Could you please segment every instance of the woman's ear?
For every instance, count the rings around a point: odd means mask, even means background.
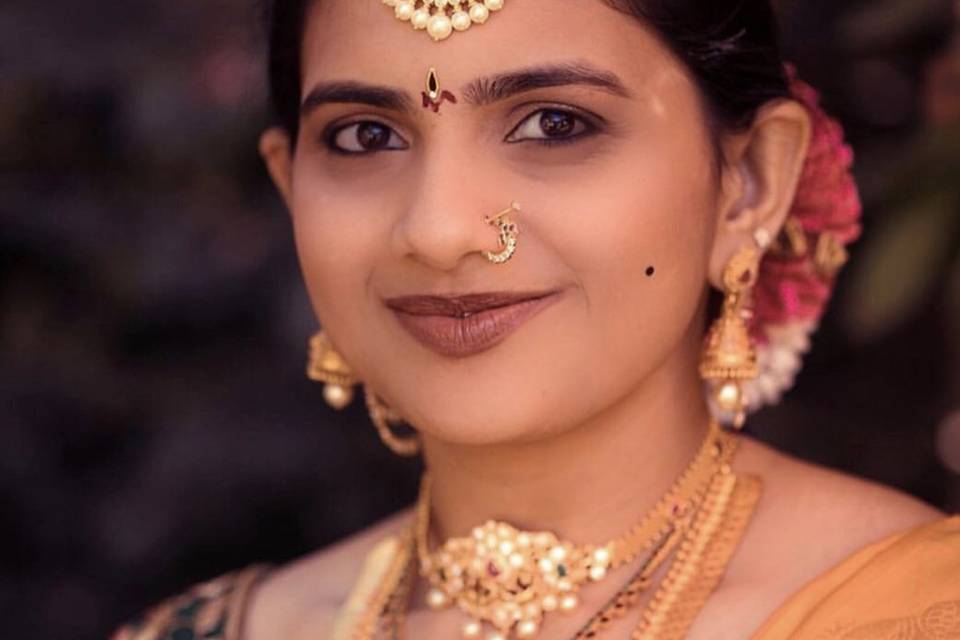
[[[292,146],[289,133],[281,127],[271,127],[262,133],[259,143],[259,152],[275,185],[289,210],[291,203],[292,181]]]
[[[790,211],[809,147],[812,124],[807,108],[791,99],[768,103],[759,110],[749,131],[728,137],[724,143],[724,165],[722,171],[722,191],[715,237],[710,260],[709,277],[713,286],[720,288],[723,270],[732,255],[745,245],[756,244],[757,237],[776,238]]]

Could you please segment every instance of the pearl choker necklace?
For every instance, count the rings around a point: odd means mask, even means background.
[[[417,510],[415,536],[421,576],[431,583],[426,602],[431,608],[441,609],[454,605],[471,618],[463,627],[464,638],[480,637],[485,623],[496,629],[488,638],[530,638],[538,632],[545,614],[554,611],[574,611],[579,604],[578,591],[587,584],[603,580],[609,572],[625,565],[654,548],[668,535],[688,528],[715,476],[726,471],[735,449],[736,437],[713,422],[694,460],[652,510],[627,533],[602,545],[578,545],[561,539],[552,533],[522,531],[506,523],[491,521],[473,529],[470,536],[450,538],[436,551],[430,551],[428,540],[431,478],[424,474]]]

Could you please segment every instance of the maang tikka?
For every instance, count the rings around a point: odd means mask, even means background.
[[[434,41],[446,40],[454,31],[465,31],[475,24],[482,24],[489,18],[490,14],[503,8],[505,0],[383,0],[384,4],[393,8],[395,16],[399,20],[409,22],[415,30],[425,30]]]

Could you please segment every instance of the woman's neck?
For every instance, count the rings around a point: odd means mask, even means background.
[[[624,533],[656,504],[694,457],[708,430],[709,417],[696,371],[697,349],[690,349],[680,357],[672,359],[621,400],[586,421],[555,436],[532,442],[490,446],[463,446],[426,438],[424,452],[432,478],[431,529],[439,539],[468,534],[472,528],[490,519],[507,522],[522,529],[550,531],[571,542],[599,544]]]

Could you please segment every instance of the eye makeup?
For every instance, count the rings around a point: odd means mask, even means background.
[[[602,118],[587,115],[569,107],[545,106],[530,113],[517,124],[504,139],[505,143],[514,144],[527,142],[548,146],[573,143],[602,131]],[[339,123],[326,127],[320,137],[322,144],[332,153],[357,156],[371,154],[382,151],[406,150],[410,146],[392,127],[378,120],[370,118]],[[342,136],[352,128],[357,128],[354,141]],[[518,133],[525,133],[527,137],[517,138]],[[346,148],[350,143],[354,143],[352,148]],[[537,136],[538,132],[545,135]],[[539,115],[539,121],[534,120]]]

